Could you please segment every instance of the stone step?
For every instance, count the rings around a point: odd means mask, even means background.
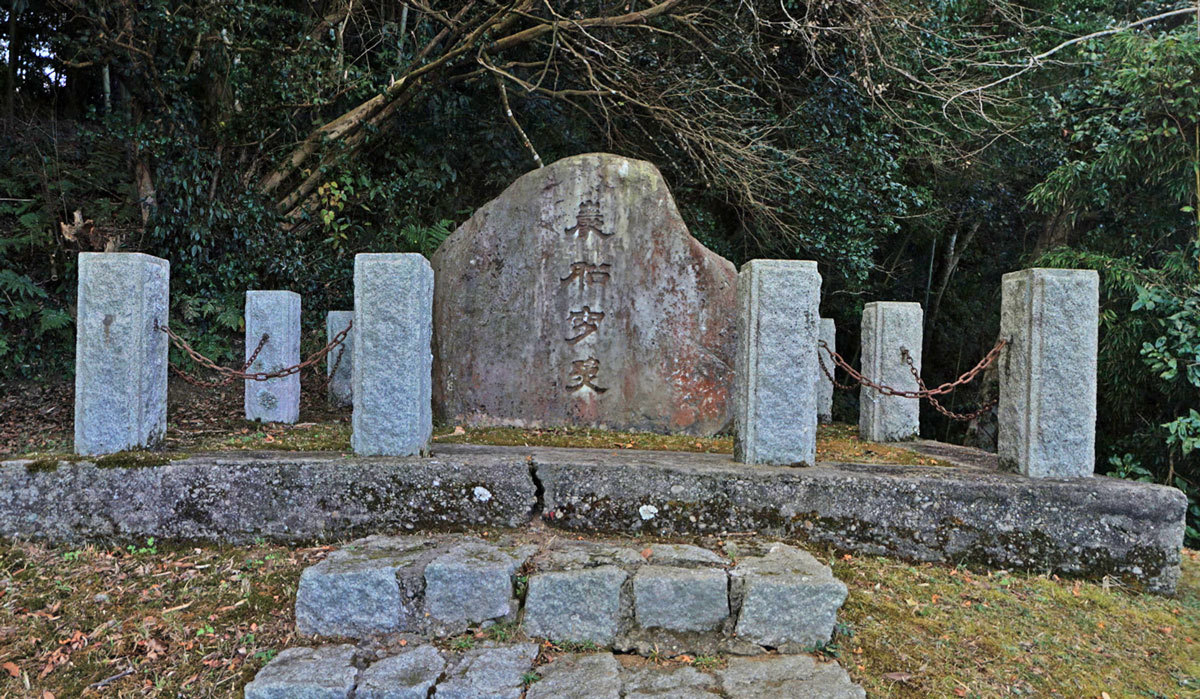
[[[644,655],[756,655],[771,650],[802,654],[830,641],[847,589],[828,568],[802,549],[767,541],[741,541],[736,561],[704,548],[684,544],[550,539],[534,544],[525,536],[506,535],[491,541],[462,535],[370,537],[353,542],[303,572],[296,597],[297,628],[303,635],[373,640],[409,635],[417,640],[445,638],[501,622],[518,624],[522,634],[559,643],[570,642]]]
[[[705,671],[690,665],[650,663],[634,656],[617,656],[607,652],[563,655],[535,666],[539,648],[535,643],[504,644],[496,644],[460,652],[444,651],[432,645],[418,645],[384,657],[348,645],[290,648],[268,663],[245,689],[245,699],[426,699],[473,699],[485,697],[500,699],[649,699],[653,697],[683,699],[777,699],[781,697],[803,697],[807,699],[864,699],[865,691],[853,683],[844,669],[834,662],[821,662],[808,655],[769,655],[729,658],[724,668]]]

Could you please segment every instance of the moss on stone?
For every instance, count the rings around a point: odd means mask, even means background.
[[[43,473],[56,471],[60,462],[58,458],[39,458],[25,463],[25,468],[28,473]]]
[[[159,466],[169,464],[173,459],[167,454],[139,451],[127,451],[100,457],[94,461],[97,468],[142,468]]]

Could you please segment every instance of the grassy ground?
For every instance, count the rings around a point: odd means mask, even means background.
[[[1156,597],[1095,583],[931,565],[910,565],[883,558],[824,555],[851,590],[838,635],[825,653],[836,656],[871,696],[922,697],[1060,696],[1065,697],[1200,697],[1200,553],[1185,551],[1183,583],[1176,598]],[[292,610],[299,573],[330,549],[274,546],[161,548],[152,542],[129,548],[71,547],[21,543],[0,547],[0,696],[157,696],[238,697],[245,682],[282,648],[304,642],[293,634]],[[451,648],[468,647],[470,638],[449,642]]]

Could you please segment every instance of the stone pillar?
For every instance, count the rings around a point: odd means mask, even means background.
[[[1009,341],[999,358],[998,453],[1003,466],[1031,477],[1084,477],[1093,475],[1096,410],[1096,382],[1098,339],[1098,275],[1097,271],[1034,268],[1003,275],[1002,284],[1001,335]]]
[[[265,333],[270,336],[246,372],[273,372],[300,363],[301,297],[293,291],[247,291],[245,307],[245,359],[249,360]],[[253,421],[295,423],[299,416],[300,382],[299,372],[288,376],[262,381],[245,380],[244,405],[246,419]]]
[[[745,463],[778,464],[813,464],[815,460],[815,439],[817,418],[816,387],[812,377],[818,370],[814,348],[817,342],[818,308],[821,280],[815,261],[753,260],[744,265],[738,277],[739,343],[735,368],[735,459]]]
[[[140,253],[84,253],[78,255],[78,274],[74,435],[75,453],[83,455],[102,455],[130,449],[157,446],[165,435],[169,339],[166,334],[154,328],[168,324],[169,263],[165,260]]]
[[[352,373],[353,415],[352,447],[360,455],[406,455],[427,454],[432,433],[431,391],[433,270],[425,257],[415,253],[356,254],[354,274],[355,298],[355,336]]]
[[[866,305],[862,315],[861,338],[861,363],[863,375],[869,380],[901,390],[918,390],[918,384],[900,350],[907,349],[918,372],[921,368],[923,313],[920,304],[911,302],[873,302]],[[919,435],[919,400],[894,396],[886,396],[864,385],[860,390],[859,434],[861,439],[874,442],[902,441]]]
[[[818,422],[827,424],[832,422],[832,409],[834,386],[826,372],[835,373],[835,366],[829,354],[818,345],[819,362],[816,371],[817,379],[816,389]],[[818,334],[820,340],[825,342],[831,352],[836,352],[836,335],[835,320],[826,318],[820,318]],[[823,362],[825,369],[822,370],[820,362]]]
[[[330,351],[326,356],[326,372],[328,379],[327,397],[330,404],[336,407],[347,407],[352,405],[352,376],[354,336],[355,332],[352,328],[344,339],[342,344]],[[329,311],[327,315],[326,325],[327,335],[327,343],[333,341],[334,337],[351,325],[354,315],[354,311]]]

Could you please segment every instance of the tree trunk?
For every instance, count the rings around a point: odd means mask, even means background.
[[[959,242],[957,232],[952,233],[945,250],[936,291],[931,305],[927,312],[926,329],[935,327],[943,297],[952,276],[967,249],[981,226],[981,221],[976,220]]]
[[[15,0],[10,5],[8,16],[8,40],[7,87],[5,113],[10,120],[15,117],[15,108],[18,72],[18,59],[20,51],[17,16],[18,12]]]

